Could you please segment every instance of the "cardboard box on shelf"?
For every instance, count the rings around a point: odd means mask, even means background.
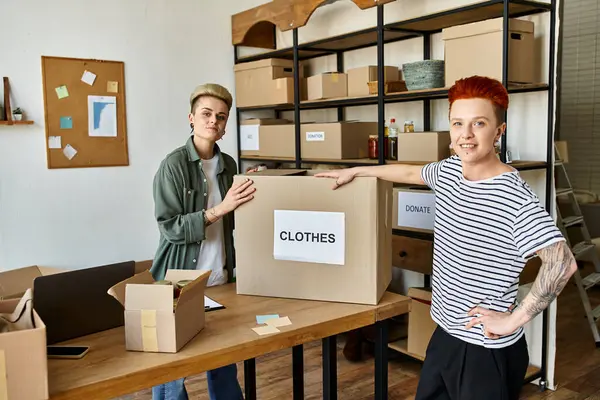
[[[25,310],[31,310],[31,312],[20,313],[19,323],[19,329],[0,333],[0,399],[34,400],[49,399],[46,341],[46,326],[30,304],[25,304]],[[20,299],[13,299],[0,301],[0,313],[12,315],[16,310],[16,306],[22,309],[21,300],[30,302],[30,294]],[[16,318],[10,320],[16,322]]]
[[[285,104],[293,103],[294,99],[293,61],[282,59],[268,59],[259,61],[237,64],[234,66],[235,80],[235,85],[236,107],[247,107],[268,105]],[[306,99],[306,80],[304,77],[303,65],[300,64],[299,74],[300,78],[301,94],[301,99]]]
[[[176,353],[201,331],[205,327],[204,295],[206,284],[211,271],[168,269],[165,278],[174,284],[181,280],[194,280],[183,288],[174,305],[174,289],[172,285],[154,285],[154,280],[149,271],[145,271],[121,282],[109,289],[108,293],[116,299],[124,306],[125,320],[126,350],[134,351]]]
[[[362,67],[347,70],[348,88],[348,97],[355,97],[368,96],[370,92],[368,83],[374,81],[378,81],[377,66],[366,66]],[[390,82],[399,81],[400,72],[398,67],[390,66],[384,66],[384,82]]]
[[[335,159],[333,160],[368,158],[368,139],[370,134],[377,134],[377,122],[346,121],[344,122],[322,123],[311,123],[301,124],[301,154],[303,159],[317,160],[322,159]]]
[[[407,162],[417,162],[422,163],[439,161],[449,157],[450,153],[449,145],[451,144],[450,133],[445,130],[440,132],[423,132],[399,133],[397,141],[398,148],[397,152],[398,156],[398,161]]]
[[[438,325],[432,319],[430,314],[432,294],[430,288],[417,288],[411,287],[408,291],[408,297],[412,298],[411,306],[411,310],[409,314],[408,335],[408,340],[407,349],[409,353],[423,357],[426,355],[426,350],[432,335]]]
[[[295,157],[295,125],[284,119],[250,119],[241,122],[240,127],[240,148],[242,156],[280,157],[284,158],[288,157],[292,158]]]
[[[347,74],[336,72],[331,72],[310,76],[307,80],[307,100],[316,100],[334,98],[346,97],[348,93],[347,78]]]
[[[351,183],[333,191],[331,179],[313,177],[317,170],[265,170],[251,175],[256,191],[254,199],[238,208],[235,214],[236,236],[236,287],[239,294],[377,305],[391,281],[391,183],[373,178],[357,178]],[[245,175],[238,175],[235,180],[245,179]]]
[[[441,32],[445,48],[445,78],[447,87],[452,86],[456,80],[474,75],[486,76],[502,81],[503,50],[503,18],[496,18],[478,22],[446,28]],[[534,83],[536,76],[535,66],[530,59],[535,52],[534,22],[516,19],[510,19],[509,26],[508,81],[512,83]],[[471,62],[473,54],[477,54],[478,62]]]
[[[405,186],[393,188],[393,219],[392,228],[397,229],[415,231],[428,233],[432,233],[434,228],[435,204],[435,195],[433,191],[428,188]]]

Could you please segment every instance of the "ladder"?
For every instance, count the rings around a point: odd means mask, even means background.
[[[566,171],[565,165],[558,152],[556,144],[554,146],[556,179],[561,177],[557,174],[560,173],[564,181],[558,187],[558,179],[556,188],[557,206],[557,224],[573,253],[577,261],[585,260],[592,262],[595,268],[595,272],[585,277],[581,275],[580,268],[577,269],[573,276],[578,289],[581,300],[597,347],[600,347],[600,335],[598,329],[597,322],[600,318],[600,306],[592,309],[587,292],[591,288],[600,283],[600,259],[595,245],[592,241],[572,186]],[[567,205],[570,207],[572,214],[568,216],[563,217],[558,206],[558,197],[566,197],[568,201]],[[573,230],[577,230],[574,235]],[[573,247],[572,243],[576,243]]]

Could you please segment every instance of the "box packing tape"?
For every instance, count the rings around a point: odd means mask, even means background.
[[[282,85],[282,79],[278,79],[274,80],[276,81],[276,89],[281,89]]]
[[[154,352],[158,351],[157,329],[156,318],[156,310],[142,310],[141,315],[141,327],[142,341],[143,351]]]
[[[333,73],[332,75],[331,73],[331,78],[333,83],[337,83],[339,79],[339,75],[337,73]]]
[[[8,400],[7,374],[5,353],[3,349],[0,349],[0,400]]]

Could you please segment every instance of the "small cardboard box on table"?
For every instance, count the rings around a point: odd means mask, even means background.
[[[38,400],[49,398],[48,381],[46,327],[44,323],[32,307],[32,295],[30,290],[33,286],[33,280],[39,276],[63,272],[63,270],[57,268],[36,266],[31,266],[23,268],[5,271],[0,273],[0,313],[4,319],[0,323],[0,399]]]
[[[205,327],[204,291],[211,271],[185,270],[168,269],[164,280],[172,281],[174,286],[178,280],[194,280],[183,288],[175,305],[172,285],[155,285],[153,277],[149,271],[145,271],[121,282],[109,289],[108,293],[114,297],[124,306],[125,320],[126,350],[134,351],[176,353],[182,348]]]
[[[356,178],[352,182],[333,191],[334,179],[313,177],[317,170],[278,170],[274,169],[235,177],[235,182],[248,178],[253,180],[256,191],[253,199],[240,207],[235,211],[236,241],[236,285],[238,294],[377,305],[391,281],[392,184],[375,178]]]

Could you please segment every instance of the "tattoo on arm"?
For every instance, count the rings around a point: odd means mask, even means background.
[[[525,298],[520,306],[526,313],[531,320],[548,307],[551,302],[561,293],[573,273],[573,266],[575,261],[570,249],[565,242],[559,242],[541,250],[538,254],[542,261],[540,270],[530,292]]]

